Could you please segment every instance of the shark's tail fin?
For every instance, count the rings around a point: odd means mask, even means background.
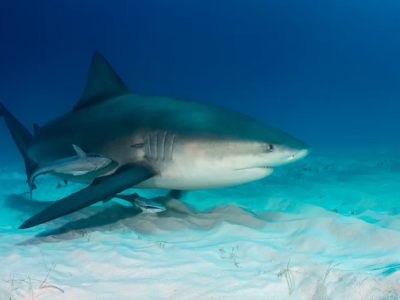
[[[30,159],[28,155],[28,150],[29,144],[32,138],[31,133],[5,108],[0,101],[0,117],[4,117],[5,121],[14,140],[16,144],[24,159],[27,176],[28,180],[37,167],[37,163]]]

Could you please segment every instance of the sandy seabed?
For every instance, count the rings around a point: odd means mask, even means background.
[[[322,156],[315,153],[302,161],[276,169],[272,175],[260,181],[225,189],[189,192],[182,201],[173,199],[163,202],[167,210],[157,214],[145,214],[125,202],[118,200],[93,206],[37,227],[25,230],[17,229],[25,220],[49,204],[44,201],[54,201],[82,188],[78,183],[57,188],[58,180],[50,176],[39,177],[36,181],[38,189],[34,191],[34,199],[30,201],[23,166],[3,166],[0,170],[0,300],[33,299],[44,300],[105,299],[109,300],[142,299],[321,299],[363,299],[400,300],[400,157],[395,148],[379,152],[359,149],[339,156]],[[166,191],[130,190],[123,193],[137,192],[142,196],[150,198],[166,194]]]

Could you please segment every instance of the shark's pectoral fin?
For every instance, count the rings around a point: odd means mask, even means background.
[[[74,212],[88,206],[96,203],[123,191],[155,175],[155,174],[152,170],[142,167],[126,166],[123,167],[113,174],[105,177],[96,178],[90,186],[80,191],[62,199],[56,202],[23,223],[18,229],[24,229],[36,226]]]

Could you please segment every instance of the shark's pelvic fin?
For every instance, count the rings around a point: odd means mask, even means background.
[[[131,93],[131,92],[123,82],[118,75],[100,53],[96,52],[93,55],[86,87],[78,103],[74,106],[74,110],[82,109],[101,102],[111,98]]]
[[[171,198],[179,200],[183,198],[186,195],[187,191],[177,190],[170,190],[170,191],[167,195],[167,197],[171,197]]]
[[[38,133],[36,132],[41,128],[37,125],[39,124],[34,123],[33,126],[34,130],[34,134]]]
[[[84,158],[86,157],[86,153],[79,147],[73,144],[73,148],[74,148],[77,154],[80,158]]]
[[[23,223],[19,228],[20,229],[30,228],[55,219],[74,212],[83,208],[89,206],[123,191],[155,175],[155,174],[152,170],[139,166],[137,167],[128,165],[123,167],[111,175],[97,178],[93,182],[90,186],[60,200],[51,205],[39,213],[35,215]]]
[[[31,134],[24,125],[17,120],[3,105],[0,101],[0,117],[4,117],[5,121],[16,144],[24,159],[27,176],[28,180],[31,175],[37,167],[37,163],[30,159],[28,155],[28,150],[29,144],[32,138]]]

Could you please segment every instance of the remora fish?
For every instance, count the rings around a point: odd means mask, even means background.
[[[116,195],[105,200],[103,200],[103,204],[107,202],[113,198],[118,198],[127,201],[133,205],[136,206],[141,209],[143,213],[156,213],[161,212],[166,210],[166,207],[163,205],[153,201],[140,196],[136,193],[129,195]]]
[[[85,153],[82,149],[75,145],[72,145],[75,150],[77,155],[75,156],[64,158],[40,165],[38,167],[31,175],[28,180],[28,182],[30,189],[30,197],[32,200],[32,190],[34,186],[34,182],[37,176],[48,173],[55,173],[60,175],[60,176],[64,175],[81,176],[91,172],[101,171],[111,164],[113,164],[112,160],[103,156],[99,154],[93,153]]]

